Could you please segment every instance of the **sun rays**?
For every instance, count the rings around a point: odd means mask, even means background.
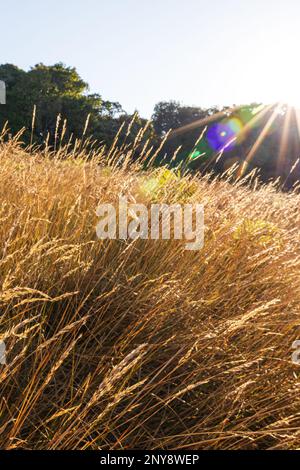
[[[200,119],[176,129],[170,133],[169,139],[173,138],[196,129],[202,129],[201,135],[189,156],[189,160],[205,161],[205,168],[210,167],[228,153],[237,149],[238,156],[233,159],[238,166],[237,176],[243,176],[255,163],[255,158],[259,150],[264,144],[271,133],[276,131],[278,135],[278,144],[267,159],[274,159],[274,176],[282,176],[283,171],[288,169],[291,173],[294,169],[295,162],[300,155],[300,109],[281,102],[267,105],[248,106],[235,106]],[[250,145],[247,145],[247,138],[255,128],[257,129]],[[243,152],[238,148],[244,143]],[[292,155],[297,157],[291,160]]]

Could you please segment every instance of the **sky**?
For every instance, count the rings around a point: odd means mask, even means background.
[[[12,63],[26,70],[40,62],[50,65],[59,62],[76,67],[82,78],[90,84],[90,93],[99,92],[104,99],[120,102],[127,112],[139,111],[141,115],[147,118],[151,116],[155,104],[160,101],[175,100],[187,105],[207,107],[214,105],[236,105],[257,102],[269,103],[283,101],[300,106],[299,54],[300,36],[300,0],[294,0],[98,0],[54,0],[42,2],[38,0],[0,0],[1,23],[0,36],[0,63]]]

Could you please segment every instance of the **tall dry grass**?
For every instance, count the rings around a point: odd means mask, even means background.
[[[0,339],[4,340],[8,350],[6,366],[0,366],[0,448],[5,449],[179,449],[292,449],[300,447],[299,368],[291,363],[291,345],[300,335],[300,235],[299,195],[279,193],[275,185],[256,186],[255,190],[238,181],[230,182],[232,172],[222,179],[203,177],[180,176],[163,168],[142,170],[138,165],[128,166],[133,148],[128,146],[96,149],[89,156],[80,141],[72,151],[61,145],[55,154],[47,150],[22,149],[16,138],[5,143],[2,136],[0,147],[0,310]],[[200,252],[188,252],[181,241],[99,241],[96,237],[96,208],[100,202],[115,202],[121,193],[131,199],[149,204],[153,201],[201,202],[205,205],[205,246]],[[155,158],[145,147],[140,156],[150,162]]]

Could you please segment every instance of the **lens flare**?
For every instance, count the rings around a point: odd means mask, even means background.
[[[243,123],[237,118],[233,118],[214,124],[208,129],[207,136],[207,140],[210,146],[214,151],[218,152],[223,150],[228,151],[232,150],[236,144],[237,139],[243,127]]]
[[[288,153],[287,136],[290,125],[292,113],[287,105],[278,102],[267,105],[246,105],[230,108],[189,124],[177,129],[170,134],[171,138],[192,130],[198,127],[202,128],[202,132],[194,147],[187,156],[191,167],[199,166],[204,170],[216,164],[221,165],[225,169],[232,164],[233,153],[235,154],[234,161],[239,167],[236,176],[241,176],[257,164],[255,157],[258,150],[268,137],[278,130],[278,120],[285,120],[282,132],[281,141],[279,141],[279,156],[277,165],[280,169],[283,164]],[[300,147],[300,111],[294,110],[296,126],[299,130],[298,139],[294,136],[294,146]]]

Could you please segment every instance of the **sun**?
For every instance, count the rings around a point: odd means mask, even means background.
[[[258,92],[259,98],[260,96],[262,102],[267,103],[278,103],[283,106],[290,107],[300,110],[300,86],[299,75],[290,75],[281,71],[277,71],[279,72],[268,79],[268,84],[264,83],[265,87],[262,87],[261,93]]]
[[[282,88],[279,92],[279,99],[278,101],[282,104],[300,111],[300,82],[297,83],[295,79],[292,80],[287,80],[283,83]]]
[[[264,85],[264,92],[269,102],[279,102],[300,110],[300,83],[299,79],[300,73],[300,66],[297,60],[297,53],[289,44],[289,48],[286,44],[286,47],[277,55],[279,51],[272,51],[272,55],[270,52],[270,56],[275,55],[274,59],[270,60],[269,69],[266,65],[264,79],[262,80]]]

